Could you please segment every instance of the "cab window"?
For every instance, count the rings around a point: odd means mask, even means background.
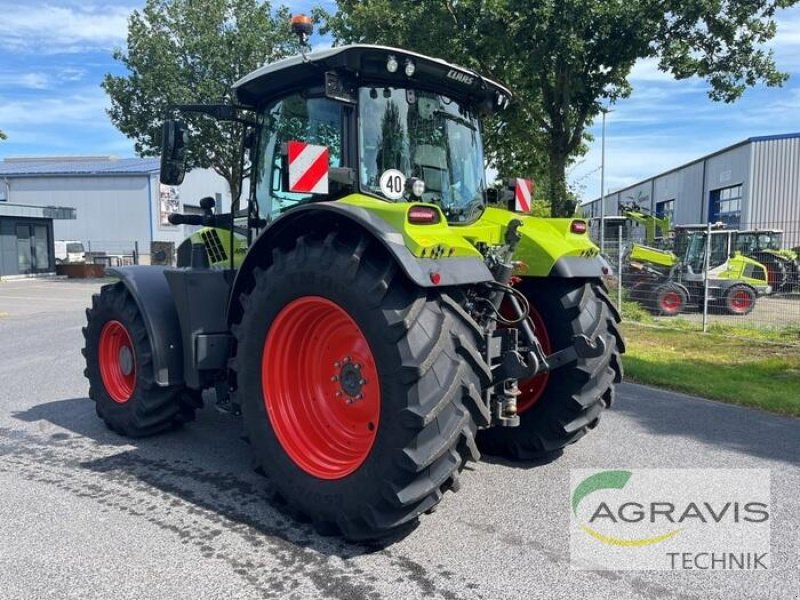
[[[273,219],[286,210],[313,199],[313,195],[291,192],[284,188],[285,180],[280,147],[290,141],[297,141],[326,146],[329,151],[330,167],[341,167],[342,104],[325,98],[306,98],[299,94],[294,94],[272,104],[259,116],[263,133],[257,168],[257,181],[256,196],[263,215]]]

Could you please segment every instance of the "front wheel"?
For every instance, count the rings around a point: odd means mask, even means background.
[[[726,292],[724,300],[726,310],[729,314],[742,316],[750,314],[755,306],[757,296],[755,291],[751,287],[741,284],[731,286]]]
[[[672,283],[668,283],[656,288],[653,293],[651,309],[655,314],[663,316],[676,316],[685,310],[687,304],[689,299],[685,290],[678,285]]]
[[[583,334],[593,341],[601,337],[607,342],[607,352],[601,357],[582,359],[548,373],[518,383],[521,393],[518,399],[519,426],[512,428],[494,428],[481,431],[478,438],[481,449],[491,454],[503,455],[519,460],[531,460],[546,457],[577,441],[598,423],[603,409],[613,402],[614,384],[621,381],[623,373],[620,355],[624,352],[624,341],[618,326],[620,318],[600,282],[572,279],[542,278],[526,278],[518,287],[528,299],[531,307],[530,317],[545,354],[550,354],[568,348],[576,335]]]
[[[265,271],[254,271],[254,287],[243,299],[244,313],[241,323],[233,329],[237,338],[236,372],[245,430],[250,440],[256,464],[269,479],[270,488],[299,516],[310,518],[321,533],[341,533],[349,539],[375,539],[413,528],[419,514],[431,510],[454,485],[465,460],[479,458],[474,439],[477,426],[488,424],[480,393],[490,374],[477,349],[481,336],[476,324],[444,293],[420,289],[408,282],[379,248],[369,248],[368,238],[344,233],[326,238],[303,237],[292,249],[275,251],[273,264]]]
[[[180,386],[160,387],[155,383],[150,342],[139,308],[124,286],[120,283],[105,286],[92,299],[92,307],[87,310],[87,326],[83,328],[85,347],[83,351],[86,361],[85,375],[89,381],[89,396],[96,402],[96,412],[109,428],[127,437],[144,437],[174,428],[194,418],[195,410],[203,404],[200,393]]]

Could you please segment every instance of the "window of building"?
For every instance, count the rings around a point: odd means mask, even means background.
[[[710,191],[709,220],[712,222],[723,222],[729,228],[737,228],[740,226],[741,212],[741,204],[743,192],[743,186],[741,184]]]
[[[670,200],[658,202],[656,204],[656,216],[659,218],[668,218],[672,223],[674,215],[674,208],[675,200],[671,198]]]
[[[669,220],[670,225],[674,225],[674,210],[675,200],[671,199],[666,201],[656,202],[656,217],[661,219],[665,218]],[[662,238],[668,235],[668,230],[663,230],[661,227],[657,227],[656,236],[658,238]]]

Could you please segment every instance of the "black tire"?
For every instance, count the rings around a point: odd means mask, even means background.
[[[172,429],[194,419],[196,409],[202,406],[201,392],[187,389],[183,386],[160,387],[154,381],[151,345],[139,309],[122,283],[103,286],[100,293],[92,296],[92,307],[86,310],[87,326],[83,328],[85,346],[82,352],[86,360],[84,375],[89,379],[89,396],[95,401],[97,414],[113,431],[128,437],[144,437]],[[114,321],[122,325],[132,343],[132,353],[135,366],[135,381],[129,400],[122,402],[114,400],[101,375],[99,351],[101,334],[105,326]]]
[[[237,355],[232,364],[236,371],[245,432],[251,444],[257,470],[267,476],[269,492],[297,518],[310,520],[321,534],[341,534],[352,541],[402,535],[416,526],[418,515],[432,510],[447,489],[456,489],[458,476],[466,460],[480,459],[474,439],[477,427],[488,425],[488,411],[483,404],[480,390],[489,382],[489,371],[476,348],[481,338],[479,327],[443,292],[420,289],[409,282],[382,249],[360,233],[341,233],[300,238],[292,249],[274,251],[272,264],[265,270],[254,270],[255,287],[241,298],[244,309],[241,323],[233,327],[237,340]],[[380,416],[373,444],[356,471],[336,479],[319,478],[297,465],[280,443],[267,411],[262,383],[262,366],[266,337],[281,310],[296,299],[321,297],[345,311],[360,328],[375,359],[380,383]]]
[[[726,312],[731,315],[744,316],[750,314],[754,308],[757,300],[757,295],[754,289],[747,285],[741,284],[737,284],[732,286],[725,291],[724,302]]]
[[[685,311],[689,299],[685,290],[680,286],[673,283],[666,283],[656,288],[653,292],[652,298],[648,304],[649,310],[655,314],[662,316],[676,316]]]
[[[585,334],[591,341],[601,337],[606,341],[608,349],[604,355],[593,359],[582,359],[551,372],[542,394],[533,406],[520,414],[520,426],[512,428],[492,428],[479,432],[478,439],[480,449],[488,454],[504,456],[519,460],[536,460],[555,454],[568,445],[577,441],[598,424],[603,409],[611,405],[614,397],[614,384],[622,381],[623,371],[620,355],[625,351],[624,340],[618,326],[620,317],[610,300],[602,283],[598,281],[553,278],[537,279],[524,279],[518,287],[526,296],[545,324],[552,352],[559,351],[570,346],[575,335]]]
[[[800,291],[800,261],[796,260],[789,261],[788,280],[785,291],[789,293],[794,293]]]

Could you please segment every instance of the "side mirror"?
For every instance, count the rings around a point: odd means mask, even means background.
[[[185,160],[188,135],[185,126],[182,122],[170,119],[165,121],[162,130],[162,142],[160,172],[160,182],[166,185],[179,185],[183,182],[186,170]]]

